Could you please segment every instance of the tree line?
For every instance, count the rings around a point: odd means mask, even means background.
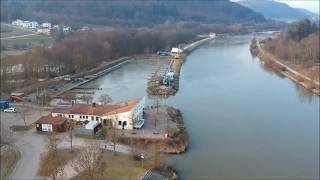
[[[315,24],[311,23],[309,20],[305,19],[294,23],[288,28],[280,32],[280,35],[273,39],[269,38],[265,40],[265,48],[270,52],[280,58],[296,65],[312,66],[316,65],[320,63],[319,46],[319,27]]]

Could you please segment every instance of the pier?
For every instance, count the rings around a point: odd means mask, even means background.
[[[180,72],[182,65],[184,62],[187,55],[188,54],[193,50],[201,45],[210,41],[214,39],[213,37],[208,36],[205,38],[186,45],[182,48],[183,52],[183,54],[181,54],[179,58],[170,57],[170,63],[166,70],[164,71],[157,71],[149,78],[148,85],[146,92],[147,91],[149,95],[159,95],[167,97],[165,96],[173,95],[177,92],[179,88],[179,84]],[[169,86],[162,85],[162,81],[167,72],[174,72],[173,81]]]

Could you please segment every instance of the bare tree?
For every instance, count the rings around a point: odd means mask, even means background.
[[[24,122],[24,125],[27,126],[26,119],[27,112],[27,108],[25,104],[25,101],[23,101],[22,104],[22,108],[20,114],[21,112],[21,117]]]
[[[76,96],[75,93],[71,92],[68,92],[64,94],[63,99],[68,101],[72,101],[76,100]]]
[[[116,155],[116,144],[118,143],[120,136],[120,131],[116,126],[118,122],[118,117],[116,114],[114,118],[114,123],[112,123],[112,124],[109,128],[108,132],[107,133],[107,139],[111,141],[113,145],[113,155]]]
[[[93,97],[92,96],[84,95],[80,97],[82,98],[81,99],[87,103],[88,105],[90,101],[91,102],[93,99]]]
[[[71,164],[74,170],[79,173],[85,171],[88,176],[88,179],[96,179],[97,175],[99,175],[98,168],[97,170],[96,164],[100,158],[102,151],[100,147],[100,144],[95,142],[96,143],[87,143],[85,147],[81,148],[77,158],[74,159]]]
[[[58,143],[58,138],[57,138],[55,133],[50,133],[52,134],[49,134],[47,138],[48,138],[47,153],[42,156],[41,164],[41,168],[39,170],[38,174],[42,176],[49,176],[54,180],[63,179],[64,173],[64,161],[61,156],[59,156],[57,147]]]
[[[109,96],[110,95],[104,94],[100,96],[99,101],[103,103],[103,104],[107,104],[107,103],[111,102],[111,97]]]
[[[67,126],[68,136],[69,134],[70,147],[70,151],[73,152],[73,126],[74,128],[73,121],[72,120],[68,120]]]

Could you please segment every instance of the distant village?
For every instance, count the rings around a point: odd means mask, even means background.
[[[50,35],[54,32],[60,29],[59,25],[52,25],[52,23],[48,22],[39,23],[36,21],[24,21],[20,19],[19,19],[12,21],[12,25],[27,29],[34,31],[41,34]],[[72,31],[71,27],[69,26],[63,26],[62,29],[63,33],[67,34],[68,33]]]

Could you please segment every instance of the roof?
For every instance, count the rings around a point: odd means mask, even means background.
[[[89,123],[85,125],[85,128],[88,129],[93,129],[98,126],[99,122],[95,121],[90,121]]]
[[[72,107],[68,108],[56,108],[50,111],[53,113],[73,114],[90,115],[94,115],[99,116],[112,114],[116,113],[120,113],[129,111],[133,108],[140,102],[141,98],[137,98],[128,101],[112,105],[110,104],[103,105],[81,104],[74,104]]]
[[[64,123],[67,120],[62,118],[57,116],[58,117],[54,117],[50,115],[46,115],[48,116],[43,116],[39,118],[36,122],[36,123],[41,124],[49,124],[60,125]]]
[[[135,98],[137,99],[133,99],[123,103],[119,103],[118,105],[122,106],[112,111],[108,112],[102,115],[109,115],[117,113],[121,113],[130,111],[132,109],[140,102],[142,98]]]

